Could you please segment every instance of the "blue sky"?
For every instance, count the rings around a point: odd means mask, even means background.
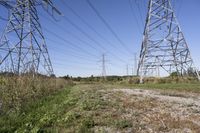
[[[56,21],[41,8],[38,8],[40,20],[46,40],[55,73],[58,76],[66,75],[79,76],[101,75],[101,60],[103,52],[106,58],[106,73],[109,75],[126,75],[126,66],[129,65],[129,69],[130,75],[134,64],[134,53],[139,54],[142,40],[142,35],[147,9],[148,0],[132,0],[133,11],[131,9],[129,0],[90,0],[91,2],[111,27],[123,43],[123,45],[119,42],[102,22],[88,5],[85,0],[54,0],[55,4],[59,10],[63,13],[64,17],[55,17],[60,21]],[[199,14],[200,10],[200,0],[172,0],[175,11],[189,47],[193,58],[197,67],[200,67],[200,56],[199,52],[200,48],[199,41],[200,43],[200,18]],[[64,4],[67,4],[71,8],[83,19],[83,21],[79,18]],[[0,23],[0,31],[5,27],[5,22]],[[95,32],[83,22],[85,22],[97,32]],[[1,8],[0,12],[5,12],[5,10]],[[54,31],[54,34],[50,33]]]

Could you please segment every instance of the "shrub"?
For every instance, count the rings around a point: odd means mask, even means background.
[[[131,84],[139,84],[140,82],[140,81],[139,77],[134,77],[130,79],[129,79],[128,83]]]

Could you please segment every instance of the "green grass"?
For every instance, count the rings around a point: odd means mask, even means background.
[[[0,128],[1,126],[0,132],[12,132],[16,131],[21,132],[37,132],[41,130],[45,127],[51,126],[59,117],[62,117],[62,114],[67,107],[67,109],[69,108],[75,104],[77,99],[76,99],[71,96],[70,98],[69,94],[71,93],[71,88],[66,88],[66,89],[54,95],[43,98],[42,99],[29,104],[24,107],[23,108],[20,112],[13,112],[11,111],[6,114],[2,114],[0,118]]]
[[[129,85],[115,84],[99,84],[93,85],[82,84],[67,88],[61,91],[30,103],[25,106],[19,111],[17,112],[13,110],[10,111],[5,114],[0,114],[0,132],[34,132],[32,133],[41,132],[79,132],[83,133],[94,132],[95,128],[102,127],[109,127],[118,129],[123,131],[123,129],[130,128],[133,126],[132,117],[128,119],[121,116],[127,113],[123,106],[120,98],[122,94],[120,93],[111,94],[110,92],[108,97],[106,97],[108,93],[106,90],[114,88],[143,88],[175,90],[196,92],[200,92],[200,84],[197,83],[195,84],[140,84],[142,85],[136,84]],[[111,96],[113,99],[109,100]],[[106,91],[98,91],[100,90],[104,90]]]
[[[133,88],[148,89],[156,89],[167,90],[182,91],[192,92],[199,93],[200,91],[200,83],[165,83],[159,84],[151,83],[148,83],[144,84],[124,84],[112,85],[115,86],[118,88],[120,87]]]
[[[50,96],[41,99],[34,102],[30,103],[23,107],[23,109],[18,112],[12,111],[0,115],[0,132],[34,132],[32,133],[41,132],[88,132],[92,132],[95,126],[109,126],[113,127],[126,128],[131,126],[130,121],[121,119],[116,119],[112,118],[112,109],[118,109],[119,105],[114,101],[109,102],[109,101],[104,100],[104,92],[100,92],[98,91],[106,88],[102,85],[77,85],[79,86],[69,87],[62,91]],[[108,112],[104,112],[107,110]]]

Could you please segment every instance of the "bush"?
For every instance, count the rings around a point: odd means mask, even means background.
[[[139,84],[140,82],[140,81],[139,77],[134,77],[128,80],[129,85],[130,84]]]

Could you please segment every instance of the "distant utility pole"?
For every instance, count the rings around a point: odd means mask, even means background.
[[[169,74],[176,72],[178,76],[186,76],[190,74],[188,70],[192,69],[195,70],[196,77],[200,80],[199,74],[196,69],[189,50],[188,45],[182,32],[173,9],[171,5],[171,0],[149,0],[148,13],[146,18],[146,22],[143,34],[143,39],[140,54],[140,58],[139,60],[137,73],[140,77],[140,81],[142,84],[144,76],[145,77],[158,75],[159,77],[161,69],[163,73]],[[156,71],[160,71],[157,74]]]
[[[126,67],[126,71],[128,77],[129,75],[129,65],[127,63]]]
[[[102,76],[105,81],[106,78],[106,72],[105,59],[105,54],[102,54]]]
[[[134,71],[133,75],[137,75],[137,67],[138,63],[137,62],[137,53],[134,53]]]
[[[132,67],[132,76],[134,76],[134,67]]]

